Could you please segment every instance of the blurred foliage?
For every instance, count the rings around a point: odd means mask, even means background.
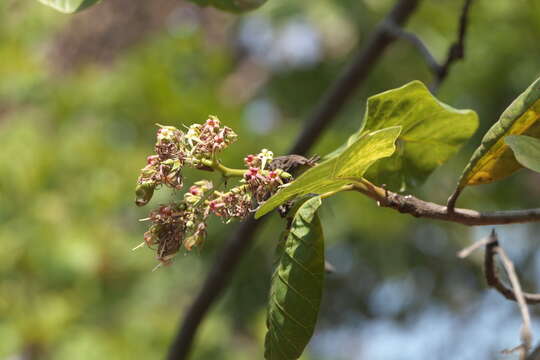
[[[200,252],[178,257],[173,266],[151,273],[155,261],[149,250],[129,250],[141,241],[144,228],[136,219],[145,217],[147,209],[134,208],[132,187],[154,140],[155,122],[177,125],[203,121],[208,114],[216,114],[241,137],[224,157],[224,163],[239,167],[243,155],[267,147],[279,155],[287,150],[305,119],[357,45],[395,2],[388,0],[292,1],[272,0],[256,11],[240,17],[178,1],[107,0],[77,15],[65,16],[34,2],[0,1],[0,243],[0,358],[51,359],[151,359],[163,356],[185,311],[232,226],[212,224],[207,244]],[[443,325],[444,313],[465,323],[479,320],[476,306],[486,293],[479,272],[480,257],[463,262],[454,257],[456,250],[490,231],[415,219],[381,208],[358,195],[343,194],[323,205],[321,219],[325,227],[327,256],[338,272],[327,277],[319,326],[305,359],[349,359],[345,349],[369,355],[368,339],[362,339],[361,351],[353,346],[362,332],[356,328],[379,321],[408,325],[429,309],[437,309],[433,330]],[[438,203],[447,199],[470,153],[513,98],[538,76],[540,9],[538,1],[476,1],[473,7],[465,61],[455,65],[437,97],[455,107],[477,110],[482,128],[461,154],[436,172],[416,194]],[[192,359],[254,359],[262,357],[265,311],[273,254],[283,222],[275,217],[262,231],[255,247],[246,255],[225,298],[205,320]],[[428,84],[431,76],[420,56],[408,43],[395,43],[313,152],[324,155],[344,142],[357,128],[367,96],[419,79]],[[465,190],[459,204],[483,210],[536,207],[540,196],[539,176],[525,170],[499,183]],[[454,38],[461,1],[425,0],[408,27],[424,40],[440,60]],[[522,274],[526,288],[534,290],[540,262],[532,242],[539,230],[537,225],[512,226],[500,236]],[[470,336],[471,343],[482,355],[517,344],[518,324],[507,333]],[[514,309],[513,305],[495,297],[499,309]],[[161,194],[152,204],[162,203],[175,194]],[[495,319],[503,310],[489,314]],[[338,339],[343,330],[349,337]]]

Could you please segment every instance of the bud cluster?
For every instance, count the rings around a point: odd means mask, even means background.
[[[271,196],[283,182],[281,176],[284,170],[280,169],[268,170],[269,165],[273,159],[273,153],[267,149],[263,149],[258,155],[249,155],[244,158],[244,162],[249,169],[244,173],[243,181],[247,186],[250,192],[257,203],[261,203]]]
[[[207,220],[209,213],[206,209],[205,198],[205,194],[214,187],[211,182],[206,180],[202,180],[195,183],[184,195],[184,199],[178,203],[174,203],[160,206],[155,210],[151,211],[148,219],[152,224],[144,235],[144,243],[150,247],[156,246],[156,258],[163,264],[168,264],[180,249],[182,245],[188,250],[201,244],[206,236]]]
[[[204,124],[192,124],[185,133],[171,126],[159,126],[155,148],[156,154],[148,157],[146,166],[142,169],[136,189],[137,205],[144,205],[151,199],[154,189],[159,185],[165,185],[174,189],[181,189],[183,185],[182,169],[184,165],[199,168],[203,167],[221,171],[225,177],[241,176],[240,182],[229,189],[214,190],[212,182],[207,180],[201,180],[194,183],[179,202],[161,206],[151,212],[147,219],[152,223],[144,236],[144,241],[141,245],[146,245],[155,249],[157,259],[162,264],[168,264],[171,260],[183,247],[189,251],[203,243],[206,236],[207,220],[212,214],[227,222],[236,219],[243,219],[253,212],[259,204],[269,198],[283,183],[282,176],[290,176],[281,169],[270,167],[274,153],[264,148],[259,154],[246,156],[244,160],[247,170],[227,169],[220,164],[215,155],[236,140],[236,134],[229,128],[221,125],[216,117],[211,116]]]
[[[197,160],[201,158],[211,158],[213,154],[215,154],[223,150],[237,140],[237,136],[232,129],[226,126],[221,127],[220,120],[214,116],[209,116],[208,120],[203,124],[194,124],[189,127],[187,132],[185,135],[185,141],[188,146],[188,152],[192,157],[191,161],[195,161],[195,165],[197,165]]]
[[[148,157],[146,166],[141,170],[136,191],[136,204],[140,206],[145,205],[151,198],[155,189],[160,185],[164,185],[173,189],[180,190],[183,186],[182,170],[185,165],[198,168],[203,166],[201,160],[214,158],[217,153],[223,150],[238,138],[232,129],[226,126],[222,127],[218,118],[214,116],[210,116],[204,124],[192,124],[185,133],[175,127],[159,125],[155,147],[155,154]]]

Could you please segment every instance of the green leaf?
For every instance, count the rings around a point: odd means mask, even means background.
[[[513,135],[505,137],[506,143],[512,150],[516,159],[521,165],[530,169],[537,172],[540,172],[540,140],[529,136],[519,135]]]
[[[386,184],[389,188],[403,191],[407,187],[413,187],[421,185],[434,170],[449,159],[472,135],[478,127],[478,117],[474,111],[455,109],[437,100],[421,81],[413,81],[399,88],[387,91],[369,98],[363,124],[360,130],[350,138],[346,145],[329,155],[334,156],[340,153],[351,143],[363,134],[396,125],[401,125],[403,129],[396,144],[398,149],[390,158],[379,161],[370,168],[366,175],[369,180],[379,184]]]
[[[255,214],[256,219],[261,217],[286,201],[294,197],[312,193],[319,194],[337,190],[344,185],[351,183],[351,180],[360,179],[368,168],[376,161],[382,158],[390,156],[395,150],[395,142],[401,130],[400,125],[365,134],[361,136],[339,155],[324,162],[317,166],[306,171],[294,181],[281,188],[278,192],[264,203]]]
[[[93,5],[101,1],[102,0],[38,0],[38,1],[59,11],[65,13],[72,13],[80,11]]]
[[[263,5],[267,0],[188,0],[200,6],[212,6],[219,9],[235,13],[248,11],[253,10]]]
[[[540,77],[532,85],[516,98],[502,114],[499,120],[486,133],[480,145],[473,154],[458,183],[457,193],[467,185],[486,184],[507,177],[523,166],[516,160],[512,151],[503,139],[510,135],[528,135],[536,138],[540,137],[540,84]]]
[[[291,223],[291,228],[287,231],[278,248],[278,262],[273,274],[267,316],[267,326],[268,330],[265,339],[265,360],[289,360],[298,359],[312,336],[317,319],[321,300],[324,277],[324,242],[321,224],[316,212],[321,204],[321,197],[313,197],[303,202],[295,213]]]

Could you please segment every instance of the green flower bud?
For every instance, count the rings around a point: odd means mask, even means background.
[[[155,182],[151,181],[147,182],[145,182],[137,185],[136,188],[135,192],[136,196],[135,204],[138,206],[143,206],[147,204],[149,202],[153,195],[156,186]]]
[[[187,237],[184,241],[184,246],[186,249],[186,250],[190,251],[195,247],[202,243],[202,239],[201,237],[196,235],[194,235]]]

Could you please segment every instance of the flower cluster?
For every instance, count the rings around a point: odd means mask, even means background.
[[[141,170],[136,191],[136,204],[140,206],[147,204],[151,198],[155,189],[161,184],[177,190],[182,189],[183,185],[182,169],[185,165],[198,168],[203,167],[202,159],[212,159],[218,153],[234,142],[238,136],[228,126],[221,126],[219,119],[214,116],[210,116],[204,124],[192,124],[185,133],[172,126],[165,126],[159,125],[155,147],[155,154],[147,157],[147,165]]]
[[[213,199],[208,204],[208,210],[212,212],[217,216],[222,218],[226,223],[232,219],[243,219],[251,212],[252,204],[253,204],[251,195],[246,190],[245,186],[238,186],[225,193],[216,191],[215,190]]]
[[[194,247],[202,244],[206,236],[207,220],[209,213],[206,209],[205,197],[205,193],[212,189],[213,185],[210,181],[203,180],[195,183],[184,195],[183,201],[166,205],[162,205],[150,212],[149,217],[144,220],[149,220],[152,224],[144,235],[144,241],[141,245],[145,244],[151,248],[155,247],[157,260],[162,264],[168,264],[180,249],[182,245],[189,251]]]
[[[171,260],[183,247],[189,251],[203,243],[206,237],[207,221],[210,215],[214,215],[226,222],[236,219],[243,219],[253,212],[259,204],[267,199],[284,183],[282,179],[290,179],[290,175],[281,169],[271,165],[274,153],[265,149],[255,155],[247,155],[244,160],[247,170],[231,169],[225,167],[217,160],[216,155],[237,139],[236,134],[229,128],[221,125],[216,117],[210,116],[204,124],[192,124],[185,133],[171,126],[159,126],[155,148],[155,154],[148,157],[147,164],[142,170],[138,180],[136,191],[136,205],[144,205],[150,200],[156,187],[162,184],[174,189],[181,189],[183,185],[182,168],[188,166],[219,171],[226,177],[237,176],[241,178],[239,183],[228,189],[215,189],[211,181],[201,180],[194,183],[178,202],[160,206],[151,212],[147,219],[152,223],[144,236],[144,242],[139,246],[146,245],[156,250],[156,257],[160,264],[169,264]]]
[[[236,141],[237,136],[232,129],[226,126],[221,127],[219,119],[214,116],[210,116],[205,124],[192,124],[185,135],[185,140],[189,147],[188,153],[192,156],[192,160],[196,162],[199,158],[209,158],[214,154],[223,150],[229,145]]]
[[[258,155],[249,155],[244,158],[244,163],[250,168],[245,173],[243,179],[254,199],[259,203],[264,201],[274,193],[283,182],[281,176],[283,169],[267,170],[273,158],[273,153],[267,149],[263,149]]]

